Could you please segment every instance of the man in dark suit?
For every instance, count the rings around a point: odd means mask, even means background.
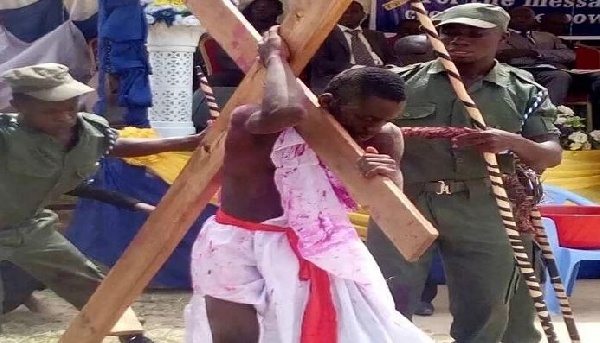
[[[283,13],[283,3],[279,0],[249,0],[245,1],[233,1],[240,4],[236,5],[243,15],[261,35],[270,28],[278,23],[278,19]],[[237,87],[245,75],[239,68],[237,64],[228,54],[223,48],[217,45],[214,52],[214,61],[210,62],[218,64],[219,72],[213,74],[208,76],[208,80],[212,87]],[[209,61],[197,61],[202,65]]]
[[[392,48],[388,43],[383,33],[371,30],[362,30],[361,23],[366,19],[366,14],[362,5],[354,0],[342,16],[337,25],[326,39],[311,61],[310,72],[310,80],[311,88],[318,92],[337,74],[355,65],[378,66],[384,66],[388,64],[398,64]]]

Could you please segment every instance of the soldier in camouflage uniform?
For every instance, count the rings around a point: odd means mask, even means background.
[[[450,297],[450,310],[454,319],[450,333],[457,343],[531,343],[540,341],[541,335],[534,327],[535,311],[520,276],[490,187],[482,152],[498,153],[502,171],[509,173],[513,167],[513,154],[539,172],[560,163],[562,149],[558,142],[558,131],[554,126],[555,108],[548,100],[535,112],[527,116],[526,111],[542,88],[527,72],[499,63],[495,59],[497,47],[506,36],[509,16],[502,8],[485,4],[473,3],[449,8],[438,16],[440,36],[457,67],[468,91],[483,114],[488,130],[476,133],[468,133],[451,140],[406,139],[404,156],[401,165],[405,183],[404,192],[439,231],[439,239],[416,263],[408,263],[374,223],[369,223],[368,246],[381,267],[398,302],[399,309],[408,317],[412,317],[419,300],[430,267],[434,247],[439,248],[443,260]],[[407,85],[407,106],[405,112],[395,123],[403,127],[431,127],[440,126],[471,127],[471,122],[463,104],[457,97],[441,62],[436,61],[408,66],[397,71],[405,78]],[[513,296],[520,301],[509,302]]]
[[[94,90],[74,80],[63,65],[49,63],[11,70],[2,75],[3,79],[12,89],[13,98],[11,104],[19,114],[0,114],[0,260],[8,260],[35,277],[60,296],[79,309],[85,305],[103,278],[99,270],[55,229],[58,219],[56,214],[44,208],[59,196],[76,188],[96,171],[100,159],[107,154],[118,157],[134,157],[169,151],[193,151],[198,145],[201,135],[168,139],[119,139],[115,130],[111,129],[103,118],[92,114],[77,112],[79,97]],[[144,335],[120,336],[121,342],[150,342]],[[0,299],[3,299],[2,282],[0,282]]]

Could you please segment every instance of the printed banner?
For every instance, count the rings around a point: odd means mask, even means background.
[[[600,36],[600,0],[423,0],[422,2],[430,15],[432,15],[449,7],[456,5],[476,2],[497,5],[509,10],[516,7],[525,6],[532,8],[536,12],[538,19],[546,13],[558,12],[567,14],[571,20],[570,31],[570,35],[575,36]],[[410,5],[406,4],[389,11],[383,6],[391,0],[377,0],[376,24],[377,30],[388,32],[395,32],[397,24],[404,19],[411,19],[416,18],[415,13],[410,9]]]

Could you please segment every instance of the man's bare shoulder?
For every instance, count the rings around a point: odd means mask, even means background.
[[[388,123],[383,126],[381,130],[374,138],[374,139],[378,139],[383,141],[390,142],[390,143],[395,142],[402,141],[403,139],[402,130],[397,126],[392,123]]]
[[[402,154],[404,144],[403,141],[403,137],[401,129],[392,123],[387,123],[389,124],[384,125],[379,133],[368,142],[368,145],[372,146],[380,152],[380,153],[388,155],[393,158],[399,160]]]
[[[382,128],[381,133],[385,135],[400,137],[402,136],[402,131],[399,127],[394,124],[390,122],[385,124]]]
[[[272,146],[278,135],[257,135],[250,132],[246,129],[246,122],[252,115],[258,111],[261,111],[261,106],[253,104],[246,105],[243,105],[236,108],[232,111],[231,124],[230,130],[227,139],[228,145],[238,151],[257,148],[267,146]]]

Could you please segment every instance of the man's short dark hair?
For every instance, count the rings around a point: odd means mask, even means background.
[[[363,67],[344,71],[333,78],[322,93],[331,93],[335,99],[341,104],[347,104],[353,101],[362,101],[371,96],[387,100],[400,102],[406,100],[405,83],[401,76],[389,70],[373,67]]]
[[[279,15],[283,14],[283,3],[279,0],[269,0],[272,4],[276,6],[278,11]],[[251,8],[252,8],[256,1],[257,0],[253,0],[251,3],[246,6],[242,12],[242,13],[246,18],[249,16]]]

